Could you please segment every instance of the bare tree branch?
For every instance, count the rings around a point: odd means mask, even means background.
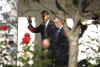
[[[75,32],[76,28],[80,22],[80,18],[79,11],[77,11],[76,15],[72,17],[74,22],[74,25],[71,31],[74,32]]]
[[[93,1],[94,0],[81,0],[81,9],[82,7],[81,11],[83,12],[87,12],[86,9]]]
[[[55,16],[56,14],[56,12],[51,9],[47,7],[40,1],[36,3],[40,4],[39,5],[45,8],[49,11]]]
[[[65,11],[65,10],[60,4],[58,1],[59,0],[55,0],[56,7],[60,10],[64,12],[66,14],[70,15],[70,12],[69,11]]]
[[[34,11],[40,11],[40,9],[36,9],[28,8],[27,10],[23,11],[18,10],[18,12],[21,13],[19,14],[24,16],[26,13]]]

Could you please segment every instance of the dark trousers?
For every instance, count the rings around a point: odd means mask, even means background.
[[[47,66],[49,67],[65,67],[65,65],[53,64],[49,65]]]
[[[46,67],[64,67],[68,64],[65,64],[68,62],[64,61],[61,61],[56,59],[55,61],[55,57],[50,58],[52,59],[52,64],[50,64]]]
[[[65,65],[55,65],[55,67],[65,67]]]

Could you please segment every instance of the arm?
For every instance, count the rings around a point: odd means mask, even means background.
[[[36,28],[32,26],[32,20],[30,16],[26,19],[28,19],[28,24],[29,22],[28,28],[31,32],[38,33],[41,31],[41,25],[40,25],[37,27]]]
[[[41,25],[40,25],[37,27],[36,28],[31,25],[29,25],[28,28],[31,32],[36,33],[42,32],[41,31]]]

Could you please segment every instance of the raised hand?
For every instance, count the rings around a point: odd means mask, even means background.
[[[29,24],[32,24],[32,20],[31,16],[28,16],[27,19]]]

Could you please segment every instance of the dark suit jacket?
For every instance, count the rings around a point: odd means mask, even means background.
[[[36,33],[40,33],[42,38],[41,37],[42,40],[46,38],[50,38],[48,39],[53,40],[51,38],[55,37],[53,35],[53,33],[56,33],[53,31],[52,30],[56,28],[56,27],[53,21],[51,20],[50,20],[47,27],[46,32],[45,31],[45,25],[46,24],[42,23],[37,27],[35,28],[31,25],[28,26],[29,30],[31,27],[31,30],[29,31]]]
[[[62,30],[61,28],[58,36],[58,37],[54,37],[54,41],[53,39],[54,42],[53,42],[55,46],[54,47],[55,61],[56,64],[67,64],[68,63],[69,53],[69,42],[67,37],[65,35],[63,27]],[[57,35],[57,31],[60,29],[56,29],[56,31],[55,36]]]
[[[31,31],[35,33],[41,33],[42,39],[47,38],[51,39],[50,40],[50,45],[49,49],[53,52],[54,55],[52,56],[55,56],[55,63],[62,64],[66,64],[67,61],[65,60],[68,60],[68,48],[69,48],[68,44],[69,44],[66,36],[65,35],[64,31],[62,28],[57,38],[55,37],[57,33],[57,31],[60,29],[56,28],[56,27],[53,21],[50,21],[48,25],[46,33],[44,29],[45,29],[45,24],[43,24],[43,23],[39,25],[39,26],[35,28],[31,25],[30,24],[28,28],[33,28]]]

